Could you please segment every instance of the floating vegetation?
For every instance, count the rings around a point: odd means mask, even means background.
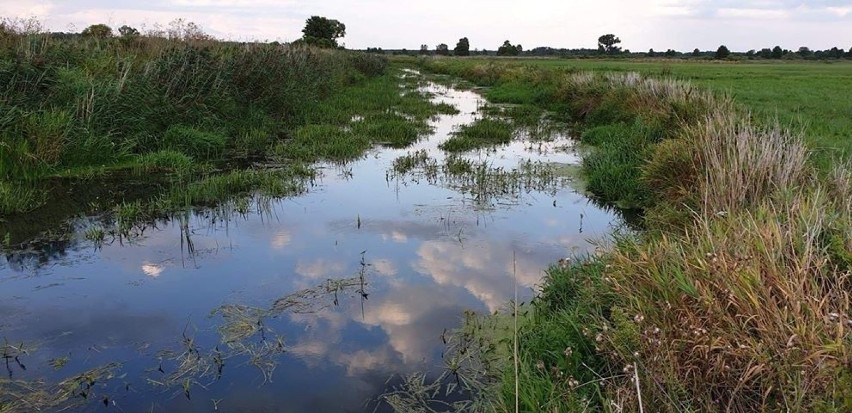
[[[60,357],[54,358],[48,360],[48,364],[55,370],[60,370],[65,367],[70,360],[70,356],[64,356]]]
[[[13,377],[14,373],[13,367],[17,367],[22,371],[26,371],[26,366],[21,362],[20,358],[29,354],[30,352],[35,350],[35,348],[22,342],[17,344],[9,343],[8,340],[4,339],[4,343],[2,347],[0,347],[0,357],[4,361],[7,372],[10,379]]]
[[[51,385],[41,381],[29,381],[6,379],[0,379],[0,413],[11,413],[41,411],[61,411],[74,409],[99,398],[108,405],[110,400],[107,383],[115,377],[115,372],[122,367],[120,363],[111,363],[106,365],[89,370],[65,379],[56,384]]]
[[[390,391],[380,396],[379,401],[391,407],[393,411],[402,413],[415,412],[469,412],[502,411],[499,388],[503,372],[511,366],[512,354],[510,346],[503,338],[511,336],[511,317],[505,315],[483,316],[467,310],[461,329],[451,332],[445,331],[441,337],[446,347],[442,354],[444,369],[437,377],[431,378],[426,373],[417,373],[401,377],[401,383],[392,387]]]
[[[265,320],[278,317],[285,313],[313,313],[334,305],[339,305],[339,296],[347,291],[355,291],[365,298],[364,264],[358,277],[344,279],[328,280],[319,286],[298,291],[275,300],[269,308],[259,308],[238,304],[225,304],[213,310],[210,316],[222,316],[223,323],[217,328],[223,348],[217,345],[211,350],[204,350],[197,344],[195,339],[184,331],[180,351],[165,350],[158,353],[159,366],[151,372],[158,372],[161,377],[148,379],[149,383],[191,399],[193,388],[198,387],[205,388],[220,378],[227,363],[238,357],[246,360],[241,364],[254,366],[260,371],[264,383],[271,381],[278,362],[277,358],[287,350],[284,338],[265,325]]]
[[[387,174],[387,179],[415,179],[425,178],[429,183],[454,189],[469,197],[479,206],[491,206],[497,201],[515,204],[523,194],[534,192],[554,193],[568,184],[572,180],[564,165],[528,160],[521,161],[517,167],[511,169],[493,166],[488,160],[476,161],[456,155],[448,156],[440,167],[435,159],[428,156],[426,152],[421,150],[396,159],[391,170]]]

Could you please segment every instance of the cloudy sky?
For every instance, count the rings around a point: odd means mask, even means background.
[[[852,47],[852,0],[452,0],[410,1],[388,0],[145,0],[0,0],[0,17],[37,17],[51,30],[78,31],[90,24],[104,22],[115,27],[126,24],[136,27],[164,24],[180,17],[197,23],[216,37],[243,40],[293,40],[299,38],[306,18],[314,14],[341,20],[347,27],[346,46],[352,48],[376,47],[417,49],[422,44],[448,43],[451,48],[460,37],[469,37],[472,48],[494,49],[507,39],[529,48],[543,45],[568,48],[595,47],[598,35],[611,32],[621,37],[624,47],[636,51],[675,49],[679,50],[714,49],[723,43],[737,52],[777,45],[790,49],[806,46],[813,48]]]

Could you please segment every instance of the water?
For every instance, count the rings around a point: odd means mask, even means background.
[[[522,298],[529,299],[550,263],[592,249],[587,240],[600,239],[618,217],[597,207],[570,186],[497,194],[466,193],[444,178],[432,179],[416,174],[398,177],[389,171],[395,158],[423,148],[440,163],[444,156],[437,147],[459,125],[472,122],[484,101],[478,94],[430,84],[436,99],[455,105],[462,114],[435,118],[433,135],[404,150],[377,148],[359,161],[343,166],[323,165],[321,177],[306,195],[273,202],[253,212],[223,217],[204,213],[151,226],[133,240],[110,240],[98,249],[79,232],[72,239],[48,244],[37,251],[8,253],[0,261],[0,336],[14,346],[27,343],[17,361],[7,357],[6,375],[15,380],[44,380],[54,383],[89,369],[118,362],[91,384],[73,386],[84,411],[101,410],[105,404],[128,411],[374,411],[374,400],[394,383],[390,376],[441,369],[442,333],[459,325],[464,310],[491,312],[501,309],[514,295],[516,278]],[[571,165],[580,161],[567,137],[540,143],[519,141],[495,151],[479,151],[465,156],[511,170],[523,159]],[[223,305],[250,320],[245,324],[227,324],[238,319],[210,313]],[[229,325],[248,335],[225,345],[221,327]]]

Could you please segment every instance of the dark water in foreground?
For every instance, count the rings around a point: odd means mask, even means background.
[[[465,310],[496,311],[514,296],[513,254],[516,260],[518,290],[528,299],[549,263],[591,249],[587,239],[599,239],[616,219],[614,213],[603,211],[568,186],[549,190],[479,196],[461,190],[444,180],[415,175],[398,178],[389,173],[394,158],[422,148],[440,161],[444,156],[437,147],[456,126],[473,121],[483,100],[477,94],[430,85],[435,98],[455,105],[463,114],[435,118],[433,134],[407,150],[376,149],[361,160],[345,166],[324,166],[322,176],[306,195],[278,201],[226,219],[205,213],[158,224],[136,239],[108,242],[98,249],[80,233],[74,239],[37,252],[8,254],[0,259],[0,343],[27,343],[24,354],[6,364],[4,376],[26,381],[44,379],[51,384],[93,368],[119,362],[91,384],[76,387],[77,397],[93,400],[80,408],[84,411],[171,412],[202,411],[373,411],[375,398],[388,388],[391,375],[440,369],[443,330],[457,327]],[[469,153],[467,158],[489,161],[492,167],[514,168],[522,159],[573,165],[579,161],[566,137],[543,143],[517,141],[498,150]]]

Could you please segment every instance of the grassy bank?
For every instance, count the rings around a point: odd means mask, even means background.
[[[839,411],[852,409],[850,366],[852,362],[852,280],[852,177],[849,165],[838,159],[831,165],[822,155],[817,163],[804,141],[818,142],[822,137],[805,137],[752,117],[741,103],[691,83],[630,73],[579,72],[510,64],[447,59],[420,61],[421,67],[491,87],[485,95],[503,102],[538,105],[577,125],[581,140],[596,148],[583,161],[589,189],[602,200],[645,212],[645,231],[615,236],[601,253],[552,267],[527,316],[519,319],[518,372],[504,364],[502,405],[512,412],[517,398],[522,411]]]
[[[375,144],[405,147],[428,131],[428,118],[436,114],[456,110],[450,106],[430,104],[428,97],[417,91],[415,79],[400,82],[400,73],[381,57],[361,53],[273,44],[241,44],[202,39],[167,39],[155,37],[91,38],[84,37],[56,38],[47,34],[16,32],[14,27],[5,26],[0,36],[0,191],[0,232],[10,244],[23,242],[58,225],[73,215],[135,210],[139,220],[161,217],[192,207],[210,206],[259,192],[277,196],[299,193],[314,161],[344,162],[357,158]]]
[[[160,171],[199,169],[204,165],[218,168],[266,157],[271,147],[289,138],[293,130],[307,122],[307,116],[317,104],[344,89],[385,73],[386,60],[365,54],[272,44],[240,44],[207,40],[171,40],[155,37],[92,38],[82,37],[59,39],[46,34],[16,32],[14,27],[4,26],[0,36],[0,176],[3,181],[0,215],[30,211],[44,201],[43,189],[37,184],[50,177],[90,175],[97,172],[140,167]]]

